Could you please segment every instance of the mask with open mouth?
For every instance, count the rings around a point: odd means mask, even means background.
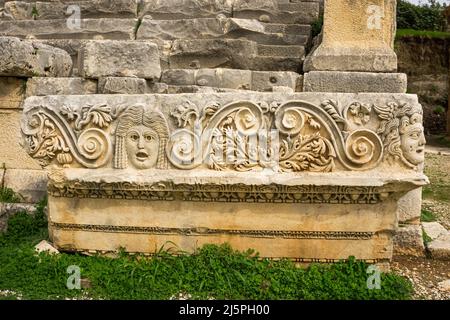
[[[155,167],[157,163],[158,158],[159,142],[158,134],[153,130],[143,125],[139,125],[131,128],[128,132],[126,138],[126,144],[127,156],[129,161],[131,165],[138,169],[147,169]]]

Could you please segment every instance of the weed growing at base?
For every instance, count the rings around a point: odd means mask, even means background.
[[[178,252],[176,256],[169,250],[162,250],[152,258],[120,252],[117,258],[110,258],[97,256],[91,257],[72,254],[49,255],[44,253],[37,256],[33,249],[33,245],[47,237],[45,216],[43,212],[45,203],[41,203],[34,217],[23,212],[10,219],[8,232],[0,237],[0,290],[9,290],[20,293],[23,299],[99,298],[106,299],[167,299],[180,293],[188,293],[195,299],[396,299],[410,299],[412,292],[412,285],[406,279],[391,273],[381,275],[381,290],[367,290],[367,264],[351,258],[347,261],[331,265],[313,265],[306,269],[297,268],[290,260],[272,261],[260,258],[251,250],[244,252],[237,252],[227,245],[207,245],[191,255]],[[69,290],[66,286],[68,275],[67,268],[72,265],[78,265],[81,270],[81,278],[88,278],[93,287],[88,289],[76,290]]]

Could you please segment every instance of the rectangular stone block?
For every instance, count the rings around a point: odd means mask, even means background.
[[[305,47],[303,46],[291,45],[293,46],[283,46],[277,45],[279,46],[271,45],[258,45],[258,55],[263,56],[274,57],[278,56],[279,57],[285,57],[304,58],[305,52]]]
[[[218,38],[243,39],[243,38],[263,44],[272,45],[302,45],[306,44],[308,38],[306,35],[275,33],[270,33],[265,30],[265,25],[256,20],[228,18],[214,18],[167,20],[157,20],[147,17],[142,22],[137,33],[137,39],[157,39],[161,40],[190,39],[211,39]]]
[[[233,17],[249,19],[258,19],[265,22],[291,24],[310,24],[317,20],[319,16],[319,4],[316,2],[307,2],[283,4],[278,4],[273,1],[253,1],[239,0],[234,3],[233,10]]]
[[[404,255],[417,256],[421,257],[425,255],[425,249],[423,241],[422,233],[422,229],[420,225],[401,225],[396,232],[394,239],[394,254],[399,255]]]
[[[286,71],[287,72],[267,71],[252,71],[252,81],[251,90],[258,91],[263,91],[271,92],[274,86],[282,86],[291,88],[295,91],[302,91],[302,76],[298,73]]]
[[[418,188],[418,189],[411,191],[401,198],[399,199],[398,210],[398,215],[399,223],[406,224],[415,225],[419,225],[421,216],[422,204],[422,188]]]
[[[104,78],[99,78],[99,93],[104,94],[142,94],[147,93],[147,83],[145,79],[138,78],[122,77],[108,77]]]
[[[41,168],[37,161],[28,155],[22,146],[23,142],[21,138],[21,134],[20,121],[22,110],[8,109],[0,109],[0,167],[13,168],[36,169]]]
[[[257,45],[254,41],[229,39],[204,39],[202,40],[175,40],[168,58],[170,67],[175,69],[196,68],[217,68],[252,69],[253,61],[257,53]]]
[[[71,25],[68,19],[48,20],[36,20],[0,21],[0,36],[15,36],[21,38],[26,38],[31,36],[37,39],[69,39],[124,40],[135,40],[135,30],[138,24],[138,19],[114,19],[102,18],[100,19],[81,19],[79,25],[75,23]]]
[[[21,78],[7,77],[0,77],[0,109],[17,109],[22,107],[23,100],[25,99],[26,83],[26,79]]]
[[[213,0],[198,1],[194,0],[167,0],[163,1],[143,0],[141,9],[138,16],[142,17],[149,14],[153,19],[158,20],[170,19],[171,20],[179,19],[202,18],[211,18],[221,14],[227,17],[231,17],[233,1]]]
[[[42,200],[46,196],[47,192],[46,190],[47,186],[47,173],[43,170],[35,170],[13,169],[7,169],[5,173],[4,180],[4,186],[11,189],[15,192],[22,198],[24,203],[36,203]]]
[[[67,77],[70,73],[72,66],[72,61],[69,55],[63,50],[39,43],[27,40],[22,40],[12,37],[0,37],[0,55],[2,58],[0,61],[0,76],[33,77],[31,76],[63,77]]]
[[[250,89],[252,73],[248,70],[227,69],[221,68],[215,69],[173,69],[165,70],[162,75],[161,81],[170,85],[195,86],[215,87],[219,88],[240,89]]]
[[[27,85],[26,93],[27,97],[32,96],[59,95],[78,95],[93,94],[97,93],[97,81],[81,78],[49,78],[35,77],[28,80]]]
[[[158,46],[150,41],[140,41],[136,42],[105,40],[89,41],[85,43],[81,50],[80,59],[81,63],[80,67],[82,76],[88,78],[115,77],[135,77],[149,79],[159,79],[161,72],[159,53]]]
[[[116,0],[112,1],[108,0],[72,1],[62,0],[60,1],[8,1],[5,6],[5,10],[8,15],[12,16],[14,20],[41,20],[64,19],[75,13],[73,6],[75,6],[80,13],[80,16],[84,18],[102,18],[106,17],[121,18],[135,18],[137,14],[137,9],[138,1],[134,0]]]
[[[304,92],[346,92],[350,93],[355,92],[406,93],[407,89],[407,78],[406,74],[400,73],[378,73],[326,71],[312,71],[304,74]]]
[[[421,120],[422,109],[415,95],[388,93],[264,93],[242,91],[229,93],[207,93],[168,95],[90,95],[30,97],[25,101],[22,124],[25,149],[49,170],[49,226],[56,247],[60,250],[98,252],[116,251],[121,247],[130,252],[154,253],[169,241],[182,250],[191,252],[203,244],[228,242],[238,250],[255,249],[262,257],[291,259],[301,262],[332,262],[352,256],[372,262],[388,262],[392,256],[394,235],[397,228],[399,199],[409,192],[427,184],[429,179],[422,173],[425,140]]]

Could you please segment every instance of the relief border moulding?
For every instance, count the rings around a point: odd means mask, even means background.
[[[375,232],[341,231],[305,231],[283,230],[245,230],[241,229],[237,230],[227,229],[212,229],[203,227],[195,228],[176,228],[154,227],[144,227],[130,226],[79,224],[61,223],[51,222],[50,225],[54,230],[56,229],[68,231],[83,231],[94,232],[144,234],[159,235],[170,235],[198,236],[235,235],[244,237],[265,238],[303,239],[347,240],[370,240],[375,234]]]
[[[127,168],[129,164],[136,169],[167,169],[170,162],[175,169],[190,170],[205,164],[212,170],[254,171],[269,168],[279,172],[329,172],[336,171],[336,159],[341,166],[339,170],[369,170],[378,166],[384,159],[393,160],[408,169],[420,170],[424,160],[424,143],[421,106],[404,103],[387,102],[382,105],[354,102],[343,107],[335,100],[327,99],[318,106],[306,101],[294,100],[281,103],[254,102],[241,100],[223,105],[212,102],[200,107],[189,101],[173,107],[169,116],[142,104],[126,105],[110,107],[105,104],[88,105],[76,107],[63,106],[57,109],[41,105],[28,108],[22,121],[22,128],[28,153],[44,166],[54,164],[69,168],[75,163],[82,167],[99,168],[110,166],[120,169]],[[215,152],[225,145],[229,148],[231,140],[232,161],[228,163],[217,161]],[[268,141],[251,152],[248,138],[254,135],[265,136]],[[145,133],[149,139],[145,149],[135,146]],[[269,154],[279,154],[276,164],[263,158]],[[269,140],[270,131],[276,129],[280,139]],[[135,141],[129,141],[130,132],[134,132]],[[150,158],[149,153],[158,155]],[[139,156],[146,158],[142,162]]]

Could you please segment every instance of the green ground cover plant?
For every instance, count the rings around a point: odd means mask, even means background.
[[[367,264],[350,257],[349,260],[330,265],[314,264],[304,270],[288,260],[275,261],[259,258],[255,251],[239,252],[234,250],[228,245],[206,245],[193,254],[188,254],[162,248],[154,257],[145,257],[141,255],[130,255],[122,251],[114,258],[63,253],[56,255],[34,253],[34,245],[47,237],[47,225],[44,212],[45,202],[41,202],[35,215],[30,215],[24,212],[10,218],[8,231],[0,236],[0,292],[8,290],[14,294],[3,295],[3,299],[15,299],[19,294],[22,299],[64,299],[68,298],[83,299],[169,299],[181,293],[188,294],[194,299],[383,299],[410,299],[413,291],[410,281],[393,273],[382,273],[381,278],[381,289],[367,289]],[[80,274],[90,285],[80,290],[68,290],[67,283],[69,266],[79,266]],[[167,249],[172,245],[168,242]]]

